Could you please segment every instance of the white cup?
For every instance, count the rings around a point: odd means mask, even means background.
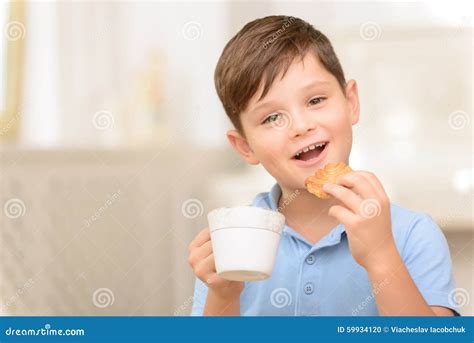
[[[256,207],[242,206],[238,207],[215,209],[208,213],[208,219],[216,270],[219,276],[227,280],[240,281],[254,281],[269,278],[272,272],[285,219],[284,215],[278,212]]]

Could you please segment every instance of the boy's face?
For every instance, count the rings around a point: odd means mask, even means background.
[[[352,126],[358,122],[359,114],[359,102],[356,82],[352,80],[347,83],[345,97],[335,77],[329,73],[312,53],[308,53],[303,60],[295,58],[282,80],[280,74],[276,77],[269,91],[264,98],[258,100],[263,88],[263,84],[250,100],[246,109],[241,114],[242,127],[246,137],[244,137],[234,130],[230,130],[227,134],[230,143],[249,164],[261,164],[278,182],[281,186],[290,189],[304,188],[304,180],[328,163],[348,162],[352,144]],[[296,156],[298,152],[314,144],[320,145],[321,143],[326,144]]]

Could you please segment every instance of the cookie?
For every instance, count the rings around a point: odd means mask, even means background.
[[[325,183],[336,183],[336,179],[340,176],[348,173],[353,170],[343,162],[338,163],[329,163],[322,169],[317,170],[313,176],[308,177],[305,181],[305,185],[308,191],[313,194],[322,199],[328,199],[332,197],[328,193],[324,192],[322,188]]]

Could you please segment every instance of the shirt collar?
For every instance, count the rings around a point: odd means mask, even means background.
[[[345,232],[345,227],[341,224],[336,225],[330,232],[313,246],[300,234],[291,228],[285,223],[283,233],[294,237],[302,241],[315,249],[328,246],[335,245],[341,242],[342,236]],[[270,208],[275,211],[278,211],[278,203],[282,193],[281,187],[276,183],[271,189],[269,193],[269,200]]]

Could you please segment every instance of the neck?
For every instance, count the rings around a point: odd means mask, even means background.
[[[333,198],[329,199],[321,199],[310,193],[305,189],[289,189],[281,186],[282,194],[278,202],[278,208],[281,213],[285,215],[287,224],[297,231],[310,231],[316,234],[325,232],[331,229],[339,223],[334,217],[329,216],[328,211],[331,206],[341,204],[338,200]]]

